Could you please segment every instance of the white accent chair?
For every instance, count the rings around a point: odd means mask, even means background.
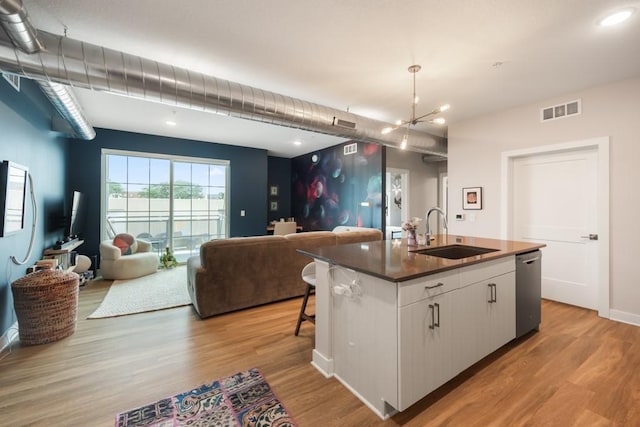
[[[274,225],[274,235],[285,235],[295,233],[297,232],[297,223],[292,221],[293,222],[276,222]]]
[[[157,271],[159,264],[159,257],[156,253],[151,251],[152,244],[143,240],[137,240],[137,247],[135,252],[127,255],[123,255],[120,248],[114,245],[112,240],[105,240],[100,243],[99,249],[101,258],[100,268],[102,277],[108,280],[122,280],[131,279],[147,275]]]

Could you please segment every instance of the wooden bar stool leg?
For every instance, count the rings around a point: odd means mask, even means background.
[[[306,288],[301,307],[295,331],[295,336],[298,336],[301,324],[304,320],[308,320],[315,324],[315,316],[309,315],[305,313],[308,300],[312,290],[313,286],[307,283]]]

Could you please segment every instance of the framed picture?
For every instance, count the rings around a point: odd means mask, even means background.
[[[270,211],[277,211],[278,209],[278,201],[270,201]]]
[[[472,187],[470,188],[463,188],[463,210],[478,210],[482,209],[482,187]]]
[[[272,196],[278,196],[279,190],[278,192],[279,188],[277,185],[271,185],[269,188],[269,195]]]

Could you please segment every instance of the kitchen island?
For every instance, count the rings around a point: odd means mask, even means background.
[[[299,250],[316,261],[316,333],[312,364],[327,377],[334,376],[383,419],[407,408],[476,362],[516,337],[515,256],[542,248],[541,244],[450,235],[441,235],[432,240],[430,246],[408,246],[404,240],[388,240]],[[469,247],[490,250],[485,253],[454,259],[422,254],[426,250],[443,247],[459,257]]]

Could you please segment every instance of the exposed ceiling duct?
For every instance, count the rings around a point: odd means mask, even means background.
[[[37,31],[30,22],[27,12],[23,5],[21,0],[0,0],[0,24],[5,30],[7,34],[15,45],[19,47],[27,53],[33,53],[43,49],[37,39]]]
[[[77,137],[87,140],[93,140],[97,134],[86,118],[80,104],[71,88],[62,84],[43,81],[37,81],[41,89],[49,99],[57,110],[68,123]]]
[[[206,75],[193,71],[42,31],[38,31],[38,39],[44,48],[36,53],[29,54],[13,47],[10,40],[0,36],[0,69],[36,80],[107,92],[159,103],[294,128],[396,147],[400,147],[402,135],[382,135],[381,130],[390,124],[344,111]],[[409,135],[409,149],[446,158],[447,146],[441,139],[427,133],[412,130]]]
[[[31,23],[21,0],[0,0],[0,24],[13,44],[24,53],[31,55],[41,51],[45,48],[38,38],[36,30]],[[71,88],[62,84],[47,80],[38,79],[37,82],[44,93],[60,114],[69,124],[75,136],[89,140],[95,138],[95,131],[86,118]]]
[[[446,161],[447,159],[448,158],[442,156],[429,154],[423,154],[422,157],[422,161],[427,164],[437,162]]]

